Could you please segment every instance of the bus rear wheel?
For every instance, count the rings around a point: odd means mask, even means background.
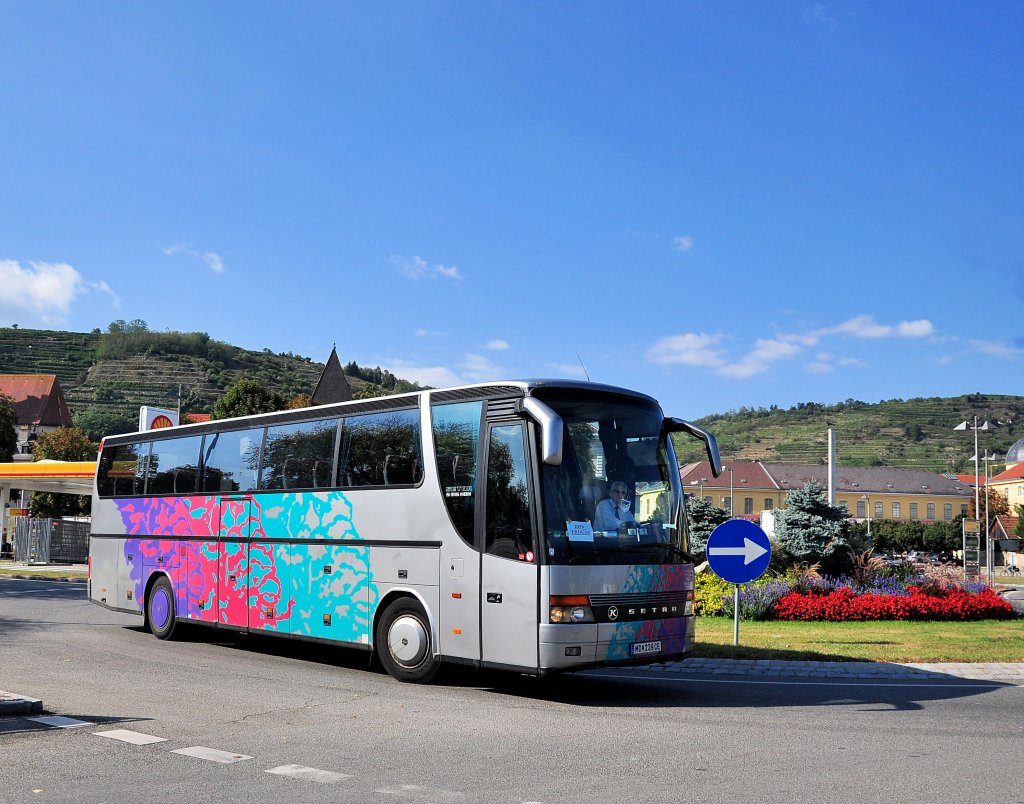
[[[152,587],[146,602],[146,612],[147,620],[150,630],[158,639],[165,640],[170,639],[175,629],[176,622],[174,596],[170,581],[165,577],[160,577]]]
[[[388,673],[398,680],[413,683],[423,683],[428,681],[436,674],[440,663],[434,654],[428,619],[422,607],[412,599],[402,598],[393,602],[386,608],[377,625],[375,641],[378,657]]]

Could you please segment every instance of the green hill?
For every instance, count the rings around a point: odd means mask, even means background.
[[[35,373],[57,374],[75,422],[94,438],[136,429],[140,405],[175,408],[180,385],[183,412],[211,412],[217,399],[238,379],[248,376],[289,398],[312,391],[325,365],[297,355],[249,351],[210,338],[206,333],[148,332],[143,322],[115,322],[108,332],[81,333],[0,327],[0,373],[28,374]],[[402,380],[378,369],[362,369],[351,362],[345,372],[354,393],[371,381],[382,386],[385,393],[418,388],[417,384]]]
[[[873,404],[852,400],[835,405],[804,403],[788,409],[768,408],[738,410],[702,418],[695,423],[716,435],[724,459],[804,463],[824,463],[827,458],[827,429],[834,429],[838,464],[852,466],[882,465],[926,469],[939,472],[973,472],[974,433],[953,430],[962,421],[1004,422],[990,431],[979,431],[979,448],[1004,455],[1007,449],[1024,435],[1024,397],[974,394],[957,397],[890,400]],[[676,441],[680,461],[700,460],[703,456],[692,442]]]
[[[0,328],[0,373],[46,373],[58,375],[76,423],[94,437],[134,429],[140,405],[174,407],[180,384],[184,411],[209,412],[226,388],[242,377],[250,377],[288,397],[312,392],[324,364],[297,355],[245,350],[210,338],[206,333],[148,332],[143,322],[114,322],[107,332],[77,333],[60,331]],[[1001,453],[1024,435],[1024,397],[975,394],[957,397],[893,400],[873,404],[852,400],[835,405],[804,403],[791,408],[744,408],[699,419],[696,423],[715,434],[725,460],[821,463],[826,461],[828,428],[835,430],[839,464],[855,466],[883,465],[923,468],[935,471],[973,471],[973,433],[952,430],[961,420],[1011,422],[979,434],[980,447]],[[354,392],[373,382],[391,393],[420,387],[379,369],[364,369],[350,362],[344,369]],[[702,454],[693,441],[679,438],[675,444],[681,461],[701,460]]]

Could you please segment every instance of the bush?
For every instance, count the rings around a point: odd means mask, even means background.
[[[695,594],[694,609],[696,614],[706,616],[722,615],[724,611],[725,600],[731,596],[732,585],[709,570],[695,575]]]
[[[746,620],[754,620],[759,621],[775,619],[775,608],[779,600],[790,592],[790,584],[784,580],[772,579],[766,580],[762,579],[754,583],[746,585],[741,588],[739,597],[740,605],[740,618]],[[727,595],[723,603],[723,614],[734,617],[734,595]]]

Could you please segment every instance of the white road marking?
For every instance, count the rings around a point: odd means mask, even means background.
[[[128,730],[120,729],[110,730],[91,733],[95,736],[99,736],[121,741],[135,745],[144,745],[168,741],[164,738]]]
[[[426,797],[433,801],[455,801],[465,799],[466,795],[460,792],[425,787],[420,785],[404,784],[396,787],[376,789],[374,792],[381,794],[422,800]]]
[[[222,764],[230,764],[251,759],[254,757],[222,751],[202,746],[195,746],[187,748],[171,751],[174,753],[192,757]]]
[[[335,783],[352,777],[349,775],[293,764],[267,769],[266,773],[303,779],[325,784]]]
[[[27,720],[36,722],[56,728],[76,728],[84,726],[92,726],[96,724],[72,718],[61,716],[40,716],[27,718]]]

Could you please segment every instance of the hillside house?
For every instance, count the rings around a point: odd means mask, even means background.
[[[63,426],[72,427],[72,418],[57,376],[50,374],[28,374],[24,375],[0,374],[0,392],[12,399],[17,419],[16,426],[18,445],[14,460],[31,461],[32,446],[38,436]]]

